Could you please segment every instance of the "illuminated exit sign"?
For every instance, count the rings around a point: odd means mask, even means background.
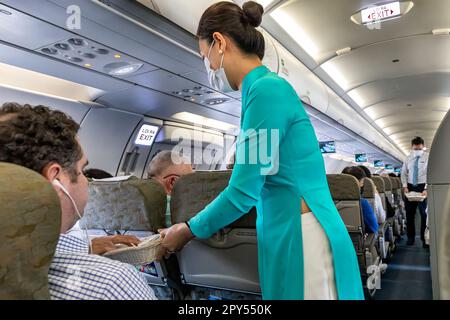
[[[362,21],[363,24],[367,24],[379,22],[385,20],[391,19],[397,17],[401,15],[401,11],[400,2],[394,2],[382,5],[368,8],[361,11]]]

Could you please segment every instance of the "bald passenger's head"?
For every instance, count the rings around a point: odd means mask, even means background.
[[[178,153],[170,151],[161,151],[153,158],[149,165],[148,170],[148,178],[154,179],[160,182],[168,195],[171,195],[174,185],[177,179],[182,176],[193,172],[192,166],[190,165],[188,160],[180,156]]]

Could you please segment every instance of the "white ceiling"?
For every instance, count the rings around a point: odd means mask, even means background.
[[[323,69],[373,121],[391,137],[398,146],[407,153],[410,147],[410,140],[418,134],[425,139],[427,145],[430,146],[440,122],[450,108],[450,35],[433,36],[431,30],[441,28],[450,28],[450,0],[415,0],[413,9],[401,18],[383,22],[374,28],[370,28],[353,23],[349,17],[367,7],[380,3],[380,1],[342,0],[337,1],[323,0],[292,0],[283,2],[269,14],[275,18],[288,16],[300,33],[290,36],[316,63],[316,69]],[[336,55],[336,51],[347,47],[353,48],[350,52],[340,56]],[[278,24],[288,30],[285,21],[277,20]],[[394,63],[397,58],[399,62]]]

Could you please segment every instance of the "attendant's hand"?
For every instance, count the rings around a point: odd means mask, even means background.
[[[141,242],[137,237],[129,235],[116,235],[112,236],[98,237],[91,240],[92,250],[91,254],[96,254],[101,255],[107,252],[118,249],[117,248],[116,244],[123,244],[129,246],[135,246]]]
[[[426,197],[427,199],[427,190],[424,190],[422,193],[422,195]]]
[[[190,241],[194,238],[194,236],[188,226],[184,223],[179,223],[174,225],[169,228],[164,229],[160,229],[157,231],[161,234],[162,242],[160,256],[164,256],[167,258],[172,254],[180,250]]]
[[[409,189],[406,187],[403,188],[404,194],[405,194],[409,193]]]

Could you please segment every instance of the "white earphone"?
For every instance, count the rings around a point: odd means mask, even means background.
[[[71,201],[80,220],[82,217],[74,200],[70,194],[64,186],[58,179],[54,179],[52,182],[52,184],[60,188],[63,192]],[[93,252],[92,248],[92,244],[89,237],[87,229],[84,230],[86,241],[89,245],[91,253]]]

